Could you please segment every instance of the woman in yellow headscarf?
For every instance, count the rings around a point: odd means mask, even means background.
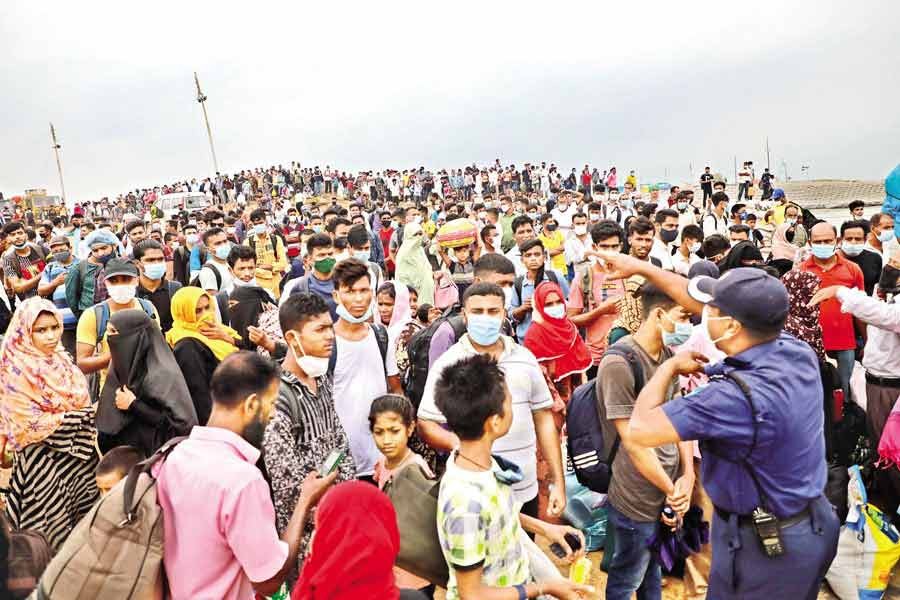
[[[209,294],[200,288],[188,286],[178,290],[172,298],[171,307],[173,326],[166,334],[166,339],[171,348],[184,377],[191,395],[200,425],[205,425],[211,411],[211,399],[209,393],[209,384],[213,372],[221,360],[238,350],[235,341],[241,338],[235,330],[222,324],[216,316],[213,301]]]

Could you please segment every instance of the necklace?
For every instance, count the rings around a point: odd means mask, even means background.
[[[474,465],[484,470],[491,470],[491,466],[485,466],[480,463],[473,460],[463,455],[458,451],[457,452],[457,456],[464,459]]]

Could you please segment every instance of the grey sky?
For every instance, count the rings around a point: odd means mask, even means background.
[[[171,2],[133,3],[5,1],[0,4],[0,74],[6,84],[0,98],[0,191],[12,196],[31,186],[59,190],[47,123],[53,121],[60,137],[68,196],[79,201],[212,172],[201,112],[194,98],[192,71],[199,70],[223,171],[295,161],[350,169],[418,166],[448,167],[500,158],[506,164],[546,159],[566,168],[585,165],[637,170],[642,179],[682,181],[707,163],[731,177],[733,156],[763,164],[766,134],[780,175],[782,158],[795,178],[807,162],[814,177],[881,179],[900,159],[900,36],[900,2],[876,0],[850,4],[833,0],[747,3],[638,0],[634,2],[301,2]]]

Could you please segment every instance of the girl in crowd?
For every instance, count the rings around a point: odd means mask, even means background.
[[[559,285],[546,280],[536,288],[533,299],[532,322],[522,344],[534,354],[548,378],[560,392],[563,398],[568,399],[572,389],[581,382],[581,375],[591,367],[591,357],[586,345],[575,326],[566,315],[563,291]]]
[[[170,438],[188,434],[198,419],[188,388],[159,328],[143,310],[125,310],[112,314],[108,327],[108,341],[111,357],[108,375],[101,393],[97,415],[100,448],[105,452],[117,446],[128,445],[136,448],[145,456],[150,456]]]
[[[34,297],[21,303],[14,313],[0,352],[0,382],[3,392],[0,402],[0,424],[4,450],[14,450],[16,458],[9,485],[6,509],[11,528],[37,530],[44,534],[53,548],[58,549],[75,525],[99,497],[94,480],[94,470],[98,460],[95,444],[94,407],[91,403],[86,379],[60,344],[63,328],[63,316],[52,303],[42,298]]]
[[[376,464],[374,476],[377,484],[381,490],[398,471],[411,464],[419,465],[426,477],[434,479],[434,475],[424,459],[409,448],[408,443],[415,430],[415,411],[410,401],[405,396],[390,394],[377,397],[372,403],[369,415],[370,428],[377,447],[383,456]],[[397,567],[393,567],[397,585],[404,588],[419,589],[431,599],[435,588],[427,581],[413,575]]]
[[[172,349],[177,363],[183,375],[192,398],[199,424],[205,425],[209,417],[212,405],[209,393],[209,385],[213,372],[221,360],[237,350],[236,342],[241,337],[235,330],[220,323],[215,316],[212,299],[209,294],[200,288],[189,286],[181,288],[172,298],[171,307],[173,326],[166,334],[166,340]]]
[[[400,545],[396,514],[389,498],[373,486],[365,482],[353,481],[339,484],[325,494],[316,511],[316,526],[311,551],[305,562],[298,581],[292,592],[291,600],[357,600],[361,599],[398,600],[423,600],[427,597],[414,590],[399,590],[395,582],[393,564],[399,552]]]

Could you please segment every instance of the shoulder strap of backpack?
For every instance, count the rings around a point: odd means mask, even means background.
[[[514,289],[521,304],[522,302],[522,295],[524,279],[524,275],[520,275],[515,278],[514,283]]]
[[[150,457],[134,465],[127,476],[125,484],[123,497],[124,501],[123,511],[128,522],[132,521],[134,517],[134,495],[140,474],[146,473],[152,477],[151,470],[155,464],[164,459],[169,455],[176,445],[185,440],[189,436],[180,436],[171,439],[162,446]]]
[[[373,323],[372,326],[381,355],[383,365],[386,361],[388,348],[389,338],[387,329],[381,325]]]
[[[101,344],[102,340],[105,335],[110,314],[109,306],[107,302],[103,302],[94,305],[93,309],[95,314],[96,332],[97,335],[96,340],[98,346]]]
[[[181,285],[174,281],[167,280],[167,288],[170,298],[181,288]]]
[[[298,412],[299,408],[295,391],[291,385],[281,385],[276,406],[288,415],[291,425],[291,429],[296,441],[297,437],[297,430],[300,417]]]
[[[555,271],[551,269],[551,270],[546,271],[546,275],[549,281],[550,281],[555,284],[560,285],[559,277]]]
[[[147,315],[153,319],[155,314],[155,310],[154,305],[150,301],[143,298],[137,298],[140,304],[142,309]]]
[[[633,350],[623,347],[618,344],[614,344],[606,349],[606,353],[620,356],[626,360],[630,367],[634,382],[634,389],[636,397],[640,393],[645,383],[643,370],[638,357]]]

